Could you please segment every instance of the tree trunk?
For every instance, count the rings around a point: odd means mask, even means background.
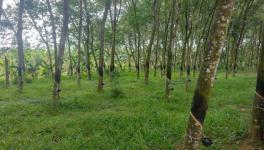
[[[90,9],[87,6],[87,2],[88,1],[84,0],[84,5],[86,12],[86,40],[84,46],[85,44],[85,51],[86,63],[87,79],[90,80],[91,80],[91,67],[90,52],[90,40],[91,32],[90,27],[91,23],[90,18],[90,14],[88,9]]]
[[[189,5],[189,0],[187,6],[187,7],[185,11],[185,36],[183,49],[181,62],[180,71],[180,77],[184,76],[183,75],[183,71],[185,67],[186,67],[187,77],[186,87],[187,87],[189,83],[189,79],[188,78],[190,78],[190,68],[191,70],[190,65],[190,51],[188,47],[189,47],[189,42],[192,32],[192,25],[190,21],[190,9],[188,5]],[[185,65],[186,63],[186,66]]]
[[[7,57],[5,56],[4,60],[5,64],[5,87],[8,88],[9,88],[10,84],[10,74],[9,65],[9,61]]]
[[[57,64],[58,55],[57,48],[57,38],[56,31],[55,22],[52,10],[50,3],[50,0],[46,0],[46,2],[48,6],[48,10],[50,17],[52,28],[52,37],[54,49],[54,52],[55,56],[54,54],[55,60],[55,67]]]
[[[94,38],[93,27],[91,23],[90,27],[91,33],[90,32],[91,36],[91,41],[90,46],[91,50],[90,48],[91,52],[91,53],[93,57],[95,65],[97,72],[99,71],[99,67],[97,66],[99,66],[97,60],[94,50]]]
[[[237,62],[238,64],[238,53],[239,49],[244,37],[245,31],[246,28],[245,28],[247,24],[246,25],[248,17],[248,13],[254,1],[255,0],[248,0],[245,10],[242,20],[241,30],[240,31],[238,39],[237,39],[234,51],[234,55],[233,70],[233,76],[236,76],[238,66]]]
[[[68,75],[72,76],[73,74],[73,70],[72,59],[71,48],[71,44],[69,39],[69,35],[67,39],[68,40],[67,44],[68,42],[68,48],[69,62],[69,67],[68,70],[69,68]]]
[[[208,43],[204,61],[199,76],[197,86],[195,90],[189,121],[184,141],[183,149],[190,150],[199,150],[199,143],[201,139],[202,134],[202,130],[204,121],[208,107],[208,101],[212,86],[214,81],[218,63],[220,58],[220,50],[223,44],[229,22],[234,5],[235,0],[221,0],[223,1],[218,1],[217,8],[213,25],[211,29]]]
[[[155,36],[155,35],[157,28],[159,13],[159,0],[154,0],[153,5],[153,29],[151,35],[150,41],[148,46],[147,49],[147,54],[145,68],[145,84],[148,84],[149,73],[150,61],[152,48]]]
[[[2,5],[3,7],[3,1],[5,0],[0,0],[0,21],[1,19],[1,15],[2,17],[3,10]]]
[[[111,0],[107,0],[109,1],[106,1],[105,8],[102,20],[100,26],[100,35],[99,40],[100,38],[100,43],[99,60],[99,66],[98,71],[99,75],[98,86],[98,91],[101,92],[103,91],[103,84],[104,86],[103,80],[104,64],[104,42],[105,38],[104,40],[105,30],[105,25],[107,17],[108,11],[111,5]]]
[[[264,35],[262,35],[262,45],[260,50],[259,59],[258,69],[257,80],[255,97],[253,103],[249,132],[250,141],[252,145],[252,149],[262,149],[264,145],[263,146],[264,142]]]
[[[109,71],[110,77],[110,83],[113,80],[115,68],[115,62],[116,46],[116,39],[117,25],[118,19],[120,12],[121,8],[120,8],[119,7],[119,12],[117,9],[117,0],[113,0],[114,9],[113,16],[112,14],[112,10],[110,14],[111,18],[112,32],[113,33],[112,38],[112,42],[110,56],[110,73]],[[120,1],[120,7],[121,7],[121,2],[121,0]]]
[[[172,1],[171,10],[170,29],[170,33],[169,44],[167,50],[167,59],[166,76],[166,81],[165,94],[165,98],[166,100],[170,100],[171,94],[170,96],[171,89],[172,91],[171,85],[172,67],[172,50],[174,46],[174,40],[176,32],[176,25],[177,27],[176,19],[178,15],[177,13],[178,13],[177,3],[176,1],[178,0],[174,0]]]
[[[23,83],[24,67],[24,58],[23,41],[22,35],[23,29],[23,22],[22,17],[23,19],[24,5],[24,0],[20,0],[19,6],[18,19],[18,24],[17,35],[18,51],[18,68],[17,66],[18,70],[18,90],[21,91],[23,90]]]
[[[161,66],[160,64],[161,69],[160,67],[161,71],[161,75],[162,77],[165,73],[166,69],[166,55],[168,46],[168,42],[169,30],[168,32],[169,28],[169,25],[171,17],[171,13],[169,13],[169,15],[167,10],[165,10],[165,29],[164,31],[162,41],[163,39],[162,45],[163,43],[162,59]],[[165,1],[165,9],[166,9],[170,10],[169,9],[168,1]]]
[[[227,41],[226,56],[225,72],[225,78],[227,81],[229,74],[229,64],[230,58],[229,60],[230,56],[230,43],[228,39]]]
[[[76,69],[77,75],[77,85],[80,86],[81,74],[80,64],[81,58],[81,45],[82,35],[81,37],[82,33],[82,20],[83,16],[82,1],[84,0],[79,0],[79,22],[78,37],[78,56]]]
[[[160,32],[159,28],[160,24],[158,22],[157,29],[157,35],[156,42],[155,55],[154,70],[154,76],[155,78],[157,74],[158,64],[158,57],[159,59],[158,54],[158,53],[160,49],[160,44],[159,46],[160,42],[160,38],[159,35],[160,37]]]
[[[63,24],[61,34],[59,49],[58,56],[58,60],[56,65],[55,66],[55,74],[53,90],[53,99],[55,100],[59,100],[60,96],[61,89],[60,87],[61,79],[61,75],[63,60],[65,45],[66,39],[68,36],[68,31],[69,13],[69,2],[68,0],[64,0],[63,3]]]
[[[136,28],[137,36],[134,37],[137,37],[137,44],[135,46],[137,45],[137,61],[136,65],[137,75],[137,79],[139,79],[140,75],[140,51],[141,41],[141,37],[140,28],[138,23],[136,20]],[[137,11],[136,4],[135,0],[132,0],[132,2],[134,13],[134,17],[137,18]]]

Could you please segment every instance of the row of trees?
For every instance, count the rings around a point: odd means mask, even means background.
[[[88,80],[92,80],[92,71],[98,72],[98,91],[102,93],[104,85],[104,72],[108,70],[110,82],[114,79],[117,70],[126,70],[133,71],[133,65],[138,80],[141,72],[144,71],[145,84],[148,84],[151,69],[156,77],[159,70],[161,76],[166,78],[165,97],[167,101],[171,101],[172,81],[172,72],[179,70],[179,75],[182,79],[186,73],[186,91],[189,91],[191,79],[191,70],[195,74],[200,70],[184,144],[185,149],[198,149],[202,133],[203,124],[208,106],[208,101],[211,89],[213,85],[217,68],[223,68],[226,72],[227,79],[231,71],[235,77],[238,68],[258,68],[258,75],[256,97],[254,104],[250,132],[251,138],[254,142],[263,140],[263,105],[264,90],[263,73],[264,29],[263,22],[263,0],[237,0],[236,5],[234,0],[203,0],[199,1],[191,0],[162,0],[101,0],[96,2],[88,0],[68,1],[69,0],[53,1],[20,0],[18,7],[9,7],[2,9],[3,0],[0,1],[1,35],[3,41],[7,38],[16,37],[11,44],[3,44],[1,54],[5,58],[6,86],[9,87],[10,66],[9,61],[14,55],[12,49],[17,49],[17,66],[12,59],[12,64],[17,70],[16,74],[18,89],[22,92],[24,76],[29,73],[36,74],[40,67],[26,59],[24,49],[31,48],[28,53],[32,53],[32,47],[26,46],[27,40],[23,35],[27,31],[32,30],[40,36],[39,48],[43,49],[40,63],[47,68],[46,71],[54,81],[53,92],[54,100],[58,101],[61,90],[61,73],[66,72],[73,77],[75,73],[77,80],[77,85],[80,86],[83,73]]]

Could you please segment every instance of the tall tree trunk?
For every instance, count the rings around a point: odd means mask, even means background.
[[[91,80],[91,67],[90,52],[90,39],[91,33],[90,26],[91,24],[89,10],[88,10],[89,8],[87,6],[87,2],[88,1],[84,0],[84,5],[86,12],[86,39],[85,44],[84,44],[86,48],[85,49],[86,64],[87,78],[89,80]]]
[[[251,118],[250,126],[249,130],[249,134],[252,145],[252,149],[262,149],[264,145],[264,36],[263,34],[264,32],[262,32],[262,45],[260,50],[259,59],[258,69],[257,80],[255,96],[253,103]]]
[[[10,84],[10,74],[9,65],[9,61],[6,55],[4,59],[5,65],[5,87],[8,88],[9,88]]]
[[[77,85],[80,86],[81,74],[80,64],[81,58],[81,45],[82,35],[81,37],[82,33],[82,22],[83,14],[82,1],[84,0],[79,0],[79,22],[78,37],[78,56],[76,69],[77,75]]]
[[[55,66],[55,74],[53,90],[53,96],[54,100],[59,100],[60,96],[61,88],[60,89],[61,78],[61,74],[63,61],[66,38],[68,37],[68,31],[69,13],[69,0],[64,0],[63,3],[63,24],[61,34],[59,49],[58,54],[58,60],[56,65]]]
[[[154,77],[156,77],[157,73],[158,64],[158,60],[159,56],[158,58],[158,53],[160,49],[160,44],[159,46],[160,42],[160,36],[159,38],[160,34],[159,26],[160,28],[160,23],[158,23],[157,28],[157,34],[156,38],[157,36],[156,40],[155,55],[154,70]]]
[[[136,52],[131,51],[133,50],[133,46],[132,41],[131,39],[132,35],[129,35],[128,38],[128,42],[129,48],[132,58],[134,62],[135,67],[136,69],[137,63],[136,58],[134,54]],[[136,42],[135,41],[135,43],[136,43]]]
[[[186,19],[188,23],[189,24],[190,24],[187,42],[187,46],[186,49],[187,47],[186,53],[187,51],[186,60],[186,91],[188,92],[190,91],[191,77],[191,71],[192,55],[193,39],[193,33],[192,35],[193,29],[192,19],[188,14]],[[187,12],[191,13],[190,10]]]
[[[192,25],[190,21],[190,15],[189,0],[188,1],[188,2],[185,12],[185,36],[183,48],[181,61],[180,72],[180,77],[184,76],[183,75],[183,71],[185,67],[186,68],[187,74],[187,79],[189,75],[190,76],[191,75],[187,73],[190,73],[190,64],[187,63],[190,63],[189,58],[190,58],[189,53],[189,48],[188,50],[189,44],[189,40],[192,33]],[[187,80],[186,85],[187,87],[188,82]]]
[[[46,0],[46,2],[48,6],[48,10],[51,22],[52,30],[52,37],[54,49],[55,65],[56,67],[57,63],[58,56],[57,47],[57,36],[56,31],[55,22],[51,6],[50,1],[51,0]]]
[[[18,90],[21,91],[23,90],[23,80],[24,70],[25,72],[24,67],[24,58],[23,41],[22,35],[23,29],[23,22],[22,17],[23,19],[24,5],[25,5],[24,0],[20,0],[19,6],[18,19],[18,23],[17,27],[18,27],[17,31],[17,35],[18,51],[18,68],[17,66],[18,70]]]
[[[203,65],[200,72],[196,89],[194,94],[192,106],[185,138],[184,143],[183,149],[194,150],[199,150],[199,143],[201,139],[202,134],[202,130],[204,121],[208,107],[208,102],[209,96],[211,92],[211,88],[212,88],[216,72],[218,63],[220,58],[220,50],[223,44],[229,22],[234,5],[235,0],[221,0],[223,1],[218,1],[217,8],[213,25],[210,32],[209,40],[204,60]]]
[[[134,46],[137,46],[137,61],[136,65],[137,75],[137,79],[139,79],[140,75],[140,55],[141,39],[141,34],[139,25],[137,19],[136,22],[136,28],[137,36],[134,37],[137,37],[137,44]],[[132,0],[132,2],[134,13],[134,17],[137,18],[137,8],[135,0]]]
[[[91,23],[90,27],[91,33],[90,32],[91,36],[90,49],[91,47],[90,51],[91,49],[91,53],[93,57],[95,65],[97,71],[98,73],[99,69],[98,65],[99,67],[98,62],[95,54],[94,47],[94,38],[93,27]]]
[[[177,22],[176,21],[178,11],[177,4],[177,0],[173,0],[172,2],[171,9],[170,29],[170,33],[169,44],[167,50],[167,59],[166,76],[166,81],[165,94],[165,98],[166,100],[170,100],[171,95],[170,94],[172,88],[171,87],[172,66],[172,56],[173,58],[172,50],[174,46],[174,42],[176,31]]]
[[[164,31],[162,41],[163,39],[162,45],[163,43],[162,59],[161,66],[160,64],[161,69],[160,67],[161,71],[161,75],[162,77],[165,73],[166,69],[166,55],[168,46],[168,42],[169,30],[168,32],[169,28],[169,25],[171,17],[171,13],[168,14],[169,7],[168,2],[167,0],[165,2],[165,9],[168,9],[166,10],[165,11],[165,29]]]
[[[234,55],[233,70],[233,76],[236,76],[238,66],[237,62],[238,64],[238,53],[239,49],[244,37],[246,27],[248,18],[248,13],[254,1],[255,0],[248,0],[246,6],[244,14],[242,19],[242,23],[241,28],[238,39],[237,39],[234,51]]]
[[[192,50],[192,44],[190,44],[187,49],[187,54],[186,59],[187,57],[186,66],[186,92],[189,92],[190,91],[191,77],[191,64]],[[192,40],[191,43],[193,42]]]
[[[124,42],[125,44],[124,43],[125,47],[125,50],[127,54],[128,58],[128,64],[129,72],[131,72],[131,54],[129,52],[127,44]]]
[[[116,46],[116,36],[117,28],[117,24],[121,9],[121,0],[120,1],[120,5],[119,3],[120,7],[118,11],[117,7],[117,0],[113,0],[113,3],[114,11],[112,15],[112,10],[110,14],[111,18],[112,31],[113,35],[112,36],[112,40],[110,56],[110,74],[109,72],[110,78],[110,82],[111,82],[114,76],[115,66],[115,62]]]
[[[228,39],[227,41],[226,56],[225,72],[225,77],[227,81],[229,74],[229,64],[230,58],[229,60],[230,56],[230,43]]]
[[[103,85],[104,85],[103,81],[104,65],[104,44],[105,36],[104,38],[105,32],[105,25],[107,17],[108,11],[111,5],[111,0],[107,0],[109,1],[106,1],[105,8],[102,20],[101,19],[100,30],[100,35],[99,40],[100,38],[100,43],[99,60],[99,66],[98,71],[99,75],[98,86],[98,91],[101,92],[103,91]]]
[[[67,44],[68,42],[68,48],[69,62],[69,68],[67,69],[69,69],[68,73],[71,77],[73,74],[73,69],[72,58],[71,49],[71,45],[69,37],[69,34],[67,40],[68,40]]]
[[[150,61],[152,48],[154,41],[155,35],[157,28],[159,13],[159,0],[154,0],[153,5],[153,27],[150,40],[149,44],[147,48],[147,54],[145,68],[145,84],[148,84],[149,73]]]
[[[85,43],[86,47],[85,49],[86,49],[85,53],[86,59],[86,64],[87,78],[89,80],[91,80],[91,67],[90,63],[91,65],[90,57],[89,42],[89,41],[88,39]]]
[[[1,21],[1,17],[3,12],[3,7],[2,9],[3,5],[3,1],[5,0],[0,0],[0,19]]]

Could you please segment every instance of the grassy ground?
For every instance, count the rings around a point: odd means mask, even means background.
[[[0,149],[17,149],[21,150],[52,149],[65,149],[69,150],[82,149],[122,150],[159,149],[165,150],[174,148],[175,144],[180,145],[183,139],[195,84],[195,80],[192,81],[192,91],[188,93],[185,92],[185,85],[181,82],[175,84],[172,93],[172,101],[169,103],[164,102],[164,80],[159,77],[151,77],[149,85],[145,87],[142,76],[140,80],[135,80],[135,73],[121,73],[118,84],[124,93],[122,97],[114,98],[110,89],[109,81],[105,81],[105,91],[102,95],[97,93],[97,82],[95,79],[91,81],[82,80],[80,88],[76,86],[75,77],[71,78],[63,77],[62,88],[62,96],[59,106],[52,105],[51,94],[51,83],[50,79],[40,79],[36,80],[31,84],[26,84],[23,93],[18,93],[14,84],[9,90],[0,88]],[[216,82],[210,102],[209,109],[205,122],[204,133],[208,136],[213,139],[214,143],[209,149],[214,150],[222,149],[227,150],[238,149],[239,140],[245,138],[249,118],[251,103],[254,93],[255,81],[256,77],[254,73],[245,73],[239,73],[237,78],[231,77],[227,80],[224,79],[224,74],[220,73]]]

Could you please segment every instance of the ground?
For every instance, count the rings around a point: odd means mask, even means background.
[[[97,81],[94,77],[92,81],[85,80],[85,76],[81,82],[81,87],[77,87],[76,81],[76,77],[63,77],[62,82],[62,96],[59,104],[55,106],[52,102],[51,96],[52,92],[52,83],[50,79],[40,78],[31,83],[26,83],[23,93],[17,92],[15,84],[8,90],[1,87],[0,94],[0,149],[25,149],[29,150],[44,149],[68,150],[81,149],[124,150],[122,149],[137,150],[141,149],[166,150],[173,149],[182,143],[188,119],[194,88],[196,83],[196,79],[192,78],[192,92],[185,93],[185,86],[182,81],[175,74],[171,102],[164,102],[165,81],[160,76],[154,77],[151,73],[149,85],[145,86],[144,83],[143,72],[140,80],[136,80],[136,73],[122,72],[114,84],[116,88],[115,92],[111,92],[110,88],[110,84],[107,77],[105,83],[105,91],[101,95],[97,91]],[[253,99],[256,79],[256,73],[253,71],[240,72],[236,78],[231,76],[227,81],[224,77],[224,73],[218,73],[205,122],[204,133],[213,140],[213,145],[208,148],[202,147],[202,149],[214,150],[223,149],[234,150],[238,149],[240,142],[246,135],[249,122],[251,104]]]

